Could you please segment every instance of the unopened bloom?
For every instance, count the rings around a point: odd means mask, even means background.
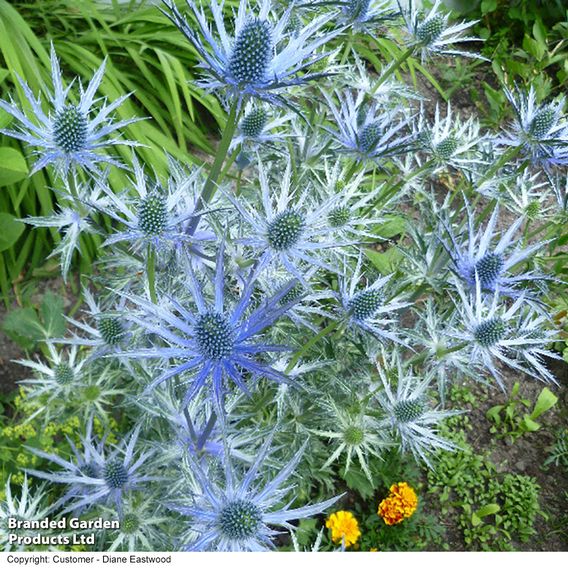
[[[325,404],[329,412],[329,422],[334,424],[336,428],[322,431],[318,430],[312,431],[316,434],[330,439],[330,451],[334,449],[327,461],[322,466],[323,470],[335,461],[339,459],[341,455],[345,453],[345,472],[348,472],[355,457],[357,458],[360,466],[369,481],[373,483],[372,475],[368,463],[369,458],[381,458],[382,450],[389,445],[383,436],[377,420],[362,413],[351,413],[340,407],[331,400]]]
[[[392,525],[400,523],[405,519],[410,518],[416,510],[418,505],[418,499],[414,489],[405,482],[402,482],[391,485],[388,497],[381,501],[378,508],[378,514],[384,521],[388,525]]]
[[[18,139],[38,148],[39,157],[32,170],[32,174],[52,163],[56,165],[56,172],[64,174],[73,166],[98,173],[98,163],[104,163],[122,166],[116,159],[98,152],[105,147],[119,144],[131,146],[138,146],[135,142],[108,137],[118,130],[140,119],[135,118],[114,122],[111,117],[113,112],[127,99],[129,95],[122,96],[112,103],[103,102],[95,115],[94,105],[101,98],[95,98],[104,74],[106,59],[96,72],[85,90],[79,81],[79,100],[77,104],[67,100],[72,84],[64,88],[58,59],[52,44],[51,51],[51,70],[53,85],[53,93],[49,93],[50,111],[47,115],[43,110],[40,99],[35,97],[26,83],[20,79],[20,84],[33,111],[33,115],[29,117],[17,107],[13,100],[9,102],[0,100],[0,107],[20,123],[19,130],[0,130],[2,134]]]
[[[339,511],[331,514],[326,521],[326,527],[331,530],[331,538],[334,544],[342,544],[347,548],[348,548],[356,544],[361,535],[357,518],[350,511]]]
[[[291,134],[283,132],[281,127],[287,124],[292,118],[292,113],[287,113],[273,116],[273,112],[268,105],[256,102],[249,101],[244,110],[244,115],[239,124],[236,134],[231,141],[230,150],[236,148],[240,145],[242,151],[254,149],[262,145],[269,144],[285,140]]]

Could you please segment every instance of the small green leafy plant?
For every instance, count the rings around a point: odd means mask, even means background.
[[[512,390],[509,400],[506,404],[496,405],[490,408],[486,414],[487,418],[495,424],[490,428],[490,432],[501,438],[508,437],[513,441],[529,432],[534,432],[540,429],[541,425],[537,420],[540,416],[555,406],[558,401],[558,397],[551,392],[547,387],[543,388],[538,397],[532,411],[528,412],[531,406],[531,400],[520,396],[520,383],[516,382]]]

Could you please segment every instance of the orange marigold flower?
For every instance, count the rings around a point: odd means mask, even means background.
[[[338,511],[338,512],[331,514],[326,521],[326,527],[331,529],[331,535],[332,541],[336,544],[341,544],[344,540],[346,549],[356,543],[361,535],[358,522],[355,516],[350,511]]]
[[[418,503],[418,499],[414,489],[405,482],[400,482],[391,486],[389,496],[379,503],[378,514],[384,521],[388,525],[392,525],[397,524],[412,516],[416,510]]]

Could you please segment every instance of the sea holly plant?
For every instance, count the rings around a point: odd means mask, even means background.
[[[443,107],[428,99],[403,72],[405,60],[426,66],[432,56],[480,57],[461,42],[479,41],[468,34],[473,22],[454,22],[438,0],[425,11],[412,2],[361,1],[315,2],[165,0],[155,13],[179,40],[179,48],[196,51],[201,63],[193,72],[203,97],[217,97],[226,112],[226,122],[212,160],[190,155],[186,162],[141,151],[135,140],[120,163],[106,151],[122,141],[114,135],[140,117],[117,121],[113,114],[128,94],[108,103],[99,94],[105,63],[75,99],[72,83],[65,88],[54,46],[51,53],[53,92],[49,111],[21,79],[30,108],[20,110],[11,99],[0,105],[15,121],[3,133],[25,142],[40,155],[31,175],[43,167],[56,170],[64,203],[52,216],[22,219],[33,226],[59,228],[62,275],[71,280],[83,233],[95,235],[101,244],[91,277],[81,280],[79,304],[66,314],[67,327],[33,338],[42,344],[43,357],[21,357],[26,374],[21,386],[30,425],[40,423],[50,433],[57,416],[79,416],[83,423],[68,433],[59,450],[44,447],[46,435],[30,435],[18,462],[25,482],[19,493],[9,484],[7,512],[32,518],[45,511],[57,518],[70,512],[120,520],[120,528],[101,535],[95,547],[104,550],[154,549],[251,551],[299,546],[298,534],[308,523],[332,530],[329,548],[353,546],[361,535],[355,516],[343,508],[359,499],[343,495],[345,488],[366,497],[417,464],[435,471],[441,454],[462,450],[447,433],[462,411],[445,406],[451,384],[477,381],[509,390],[508,369],[518,380],[557,383],[548,361],[557,357],[552,348],[559,335],[545,292],[561,283],[549,269],[566,211],[560,198],[566,173],[564,99],[544,103],[504,85],[515,116],[503,132],[485,132],[475,116],[459,120],[455,102]],[[376,42],[378,25],[399,49],[371,54],[381,75],[370,74],[365,51],[353,54],[358,34]],[[406,515],[397,518],[395,494],[379,508],[386,524],[397,525],[416,511],[419,497],[404,481],[392,486],[411,497]],[[355,528],[348,539],[338,518]],[[121,191],[111,190],[113,175],[122,181]],[[327,545],[321,530],[314,549]]]

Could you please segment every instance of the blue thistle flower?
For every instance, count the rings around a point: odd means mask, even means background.
[[[417,138],[421,141],[425,152],[427,152],[440,168],[450,166],[465,169],[482,162],[476,146],[482,141],[479,132],[479,125],[472,117],[465,121],[461,121],[460,117],[452,114],[451,106],[448,102],[445,118],[441,116],[440,107],[436,106],[434,121],[430,124],[424,115],[424,111],[422,107],[419,121],[417,127],[418,133]]]
[[[252,230],[252,235],[236,240],[242,244],[259,251],[260,257],[259,261],[263,266],[277,261],[295,278],[305,283],[304,264],[337,273],[337,268],[322,258],[322,252],[355,243],[346,239],[336,227],[330,226],[327,222],[327,218],[341,199],[337,194],[317,205],[309,201],[310,197],[309,192],[305,191],[296,199],[296,193],[291,190],[291,166],[289,162],[280,182],[280,192],[277,196],[270,190],[268,177],[263,165],[259,161],[259,177],[262,195],[262,211],[257,204],[248,204],[227,194],[227,198],[232,202]]]
[[[384,390],[374,395],[387,416],[378,424],[379,428],[388,428],[394,431],[400,440],[400,452],[410,451],[417,461],[421,459],[430,467],[432,467],[429,454],[438,449],[453,451],[457,449],[454,444],[438,435],[439,426],[444,419],[461,413],[458,411],[445,411],[430,407],[428,392],[429,387],[435,375],[431,374],[421,379],[413,375],[412,370],[403,368],[400,354],[395,350],[389,362],[383,349],[381,358],[377,364],[377,368]],[[396,391],[392,383],[396,383]]]
[[[357,331],[363,331],[370,334],[378,339],[388,340],[405,345],[396,332],[389,329],[397,320],[392,317],[393,312],[412,304],[399,300],[386,290],[386,286],[393,274],[376,279],[373,283],[363,289],[357,290],[361,279],[362,255],[360,255],[354,272],[350,278],[347,277],[346,270],[340,283],[340,292],[337,297],[341,303],[341,317],[345,317],[350,326]]]
[[[29,87],[23,80],[18,79],[34,115],[29,117],[19,109],[12,99],[8,102],[0,100],[0,107],[20,123],[19,130],[0,130],[1,133],[40,148],[36,153],[40,156],[32,168],[31,175],[50,164],[55,164],[57,173],[66,175],[70,167],[77,167],[99,174],[98,163],[104,163],[122,167],[121,163],[115,159],[97,152],[107,146],[118,145],[139,146],[136,142],[108,137],[120,129],[142,119],[136,118],[114,122],[110,116],[130,95],[126,95],[109,104],[104,101],[95,116],[94,103],[100,100],[94,98],[103,78],[106,62],[105,59],[85,90],[79,80],[79,101],[76,105],[67,99],[72,85],[64,88],[58,59],[52,44],[51,49],[51,70],[54,92],[49,94],[50,112],[45,115],[39,98],[35,98]]]
[[[474,224],[474,216],[469,205],[466,201],[465,205],[467,217],[467,236],[459,238],[455,236],[451,227],[444,222],[444,226],[450,242],[441,241],[450,256],[454,270],[464,283],[474,290],[478,278],[482,291],[493,293],[498,289],[501,293],[516,296],[520,294],[519,285],[546,279],[546,276],[532,271],[512,274],[512,270],[528,259],[537,251],[545,246],[546,242],[539,242],[525,248],[521,247],[515,239],[515,235],[525,220],[521,217],[517,219],[500,238],[497,244],[492,244],[496,236],[496,226],[499,214],[499,205],[495,206],[491,217],[484,230],[480,228],[476,231]],[[525,297],[530,298],[528,291]]]
[[[327,6],[332,6],[341,9],[340,16],[341,23],[351,26],[357,31],[371,31],[374,26],[383,21],[395,18],[397,13],[392,8],[392,4],[391,0],[313,0],[303,3],[303,5],[312,8]]]
[[[217,484],[202,463],[189,456],[188,460],[197,486],[191,505],[174,504],[171,508],[190,518],[191,522],[187,538],[193,541],[183,547],[186,551],[258,551],[274,549],[272,539],[280,533],[270,527],[283,527],[291,531],[293,527],[291,521],[318,515],[336,502],[341,497],[334,497],[318,504],[292,509],[290,507],[293,500],[285,497],[295,488],[290,484],[282,487],[290,477],[300,461],[304,451],[305,445],[298,451],[287,465],[281,468],[274,478],[263,485],[259,482],[261,469],[269,454],[272,443],[271,435],[259,452],[255,461],[240,481],[237,476],[229,455],[224,458],[224,484]]]
[[[120,513],[122,509],[122,501],[125,494],[130,491],[139,489],[141,484],[158,478],[139,474],[139,470],[154,452],[150,451],[144,452],[136,457],[134,452],[141,426],[136,427],[121,445],[105,449],[105,438],[96,441],[92,433],[93,419],[88,421],[85,435],[80,437],[81,444],[78,448],[70,439],[67,439],[74,456],[70,461],[54,454],[50,454],[36,448],[28,448],[32,453],[61,467],[61,471],[51,473],[35,470],[28,470],[29,474],[49,481],[68,485],[66,492],[53,506],[54,510],[70,502],[62,512],[78,511],[102,503],[112,502]]]
[[[320,16],[291,35],[288,30],[293,6],[289,6],[279,18],[271,11],[271,0],[257,0],[258,12],[253,14],[248,0],[241,0],[234,22],[234,37],[230,37],[224,24],[222,4],[214,0],[209,3],[213,16],[218,38],[214,37],[209,21],[204,12],[194,0],[187,0],[187,7],[197,22],[199,29],[189,23],[171,0],[163,0],[167,9],[163,12],[180,30],[202,58],[202,65],[209,77],[200,83],[207,89],[226,89],[229,95],[240,98],[250,96],[283,106],[290,106],[290,102],[281,92],[290,86],[301,85],[326,75],[323,73],[309,73],[308,68],[328,54],[316,54],[317,50],[341,31],[323,32],[324,27],[334,15]]]
[[[476,53],[454,48],[455,43],[484,41],[482,39],[463,35],[465,31],[475,25],[477,21],[464,22],[452,25],[449,24],[449,13],[444,14],[439,10],[443,0],[436,0],[429,12],[425,15],[421,9],[417,8],[413,0],[408,0],[408,7],[402,8],[401,1],[397,0],[400,12],[405,22],[408,33],[420,50],[422,61],[426,59],[428,55],[456,55],[484,60],[487,59]]]
[[[125,301],[120,301],[115,310],[102,310],[90,291],[86,287],[83,291],[83,295],[88,308],[87,312],[94,321],[94,326],[85,322],[66,317],[67,321],[75,328],[88,335],[83,337],[74,332],[69,339],[61,338],[52,342],[59,343],[90,347],[92,351],[88,358],[89,361],[106,355],[119,353],[130,338],[129,323],[123,315]]]
[[[261,268],[261,264],[252,272],[232,313],[225,309],[225,282],[222,245],[219,249],[214,286],[215,291],[214,302],[208,302],[192,268],[188,266],[188,283],[196,308],[196,313],[173,298],[168,298],[169,307],[153,304],[141,298],[126,294],[122,295],[143,311],[143,317],[129,315],[130,320],[149,332],[155,334],[166,342],[168,346],[134,350],[122,354],[129,358],[155,358],[164,360],[177,359],[176,363],[151,382],[146,391],[150,391],[168,379],[187,372],[193,374],[183,400],[184,408],[205,386],[207,381],[211,378],[210,395],[219,417],[223,417],[224,397],[228,389],[228,382],[233,381],[238,388],[246,393],[251,393],[245,381],[245,373],[255,380],[263,376],[278,382],[287,381],[286,375],[274,369],[260,359],[259,355],[288,351],[287,347],[258,341],[258,335],[270,326],[295,303],[281,305],[280,301],[293,285],[289,284],[248,314],[247,310],[251,307],[256,277]]]
[[[506,96],[513,108],[515,120],[510,131],[501,136],[496,138],[496,142],[506,146],[522,148],[522,156],[529,159],[533,164],[543,166],[547,169],[551,166],[563,166],[568,165],[568,121],[564,110],[566,100],[563,96],[552,102],[537,104],[535,88],[531,86],[528,92],[524,92],[517,87],[514,92],[506,88],[504,90]]]
[[[266,105],[254,104],[251,100],[245,107],[243,116],[238,127],[238,131],[231,141],[230,149],[234,149],[240,145],[245,149],[253,149],[263,145],[282,141],[291,135],[282,132],[278,130],[292,119],[292,113],[287,113],[281,116],[271,117],[272,114]]]
[[[478,277],[473,295],[468,293],[458,284],[458,290],[460,301],[456,303],[460,314],[463,330],[453,330],[448,334],[465,342],[464,348],[469,355],[470,361],[475,364],[482,364],[496,380],[501,389],[505,390],[501,373],[495,364],[498,360],[513,368],[544,382],[557,382],[545,363],[545,358],[561,358],[545,347],[556,340],[558,332],[544,327],[548,318],[536,312],[527,305],[525,298],[522,294],[508,307],[502,303],[498,289],[490,299],[482,296],[481,282]]]
[[[411,119],[400,114],[398,109],[384,109],[384,105],[375,100],[366,103],[366,95],[365,91],[359,91],[355,99],[349,90],[343,96],[337,92],[339,107],[327,93],[323,94],[333,115],[338,130],[326,127],[327,131],[333,136],[339,145],[341,151],[351,154],[360,161],[381,159],[403,154],[411,150],[413,137],[409,130]]]
[[[201,170],[185,171],[170,158],[169,163],[172,174],[168,178],[166,188],[156,179],[150,179],[145,173],[143,167],[134,156],[133,161],[135,177],[130,185],[135,189],[136,194],[133,198],[128,191],[120,195],[115,194],[107,184],[100,183],[101,189],[108,198],[108,202],[100,205],[93,204],[99,210],[125,226],[124,230],[115,232],[105,240],[104,246],[126,241],[131,243],[135,251],[143,250],[149,245],[162,254],[167,248],[180,249],[184,246],[191,252],[202,257],[201,246],[203,242],[214,240],[214,234],[206,230],[197,231],[192,235],[186,230],[194,216],[195,207],[203,180]],[[207,212],[202,210],[200,216]]]

